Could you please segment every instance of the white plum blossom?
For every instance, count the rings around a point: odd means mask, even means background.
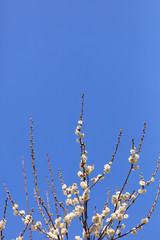
[[[79,178],[83,178],[83,176],[84,176],[82,171],[78,171],[77,175],[78,175]]]
[[[132,170],[134,171],[139,170],[139,165],[135,165],[137,166],[134,166]]]
[[[118,214],[117,216],[117,220],[120,221],[124,220],[123,219],[123,214]]]
[[[36,223],[36,227],[41,228],[42,226],[42,225],[41,221],[37,221]]]
[[[64,235],[67,233],[68,233],[68,232],[67,228],[62,228],[61,230],[61,234]]]
[[[141,220],[142,225],[143,224],[147,224],[149,220],[147,217]]]
[[[0,231],[4,230],[6,222],[5,218],[4,220],[3,218],[0,222]]]
[[[116,213],[112,213],[111,216],[112,219],[116,219],[117,217]]]
[[[96,214],[96,215],[92,217],[92,222],[94,223],[98,223],[100,221],[101,217],[99,214]]]
[[[88,235],[88,233],[86,233],[86,232],[83,228],[83,232],[82,235],[84,239],[87,239]]]
[[[109,173],[110,171],[110,166],[111,165],[108,164],[104,165],[104,171],[105,173]]]
[[[110,236],[113,236],[115,234],[115,230],[111,228],[107,230],[107,234]]]
[[[27,216],[26,214],[26,216],[22,218],[22,222],[23,221],[25,225],[29,224],[30,220],[31,222],[32,216],[28,214]]]
[[[131,155],[134,155],[135,153],[135,149],[131,149],[130,151]]]
[[[127,215],[126,213],[124,216],[124,219],[128,219],[129,217],[128,213]]]
[[[77,240],[81,240],[83,239],[79,237],[81,236],[75,236],[75,239]]]
[[[86,175],[90,175],[93,170],[94,170],[94,166],[90,166],[88,165],[85,171]]]
[[[112,195],[112,203],[113,205],[117,204],[118,200],[118,197],[116,195]]]
[[[14,210],[13,216],[14,214],[14,216],[18,216],[19,215],[19,211],[18,210]]]
[[[47,232],[47,234],[49,238],[49,239],[53,240],[54,239],[58,239],[58,236],[50,231],[51,232]]]
[[[14,204],[13,206],[13,210],[17,210],[19,206],[17,205],[19,204]]]
[[[106,208],[102,211],[102,215],[106,217],[107,217],[110,211],[109,207],[104,207]]]
[[[22,240],[24,238],[20,236],[17,238],[15,239],[17,240]]]
[[[137,229],[135,228],[133,228],[131,232],[133,235],[137,234]]]
[[[87,159],[87,157],[84,153],[83,155],[82,153],[81,158],[84,163],[86,163]]]
[[[20,210],[22,211],[19,211],[20,216],[24,216],[25,215],[25,211],[24,210]]]
[[[135,155],[135,148],[130,150],[131,155],[128,159],[130,163],[130,164],[134,164],[138,163],[139,156],[140,155],[136,153]]]
[[[123,224],[121,224],[120,228],[123,229],[125,229],[125,225]]]
[[[117,235],[121,235],[122,233],[122,231],[118,229],[116,232]]]
[[[88,185],[86,181],[82,181],[80,184],[80,185],[83,189],[87,189]]]
[[[139,189],[138,192],[140,195],[141,193],[144,194],[146,193],[146,189]]]
[[[143,180],[142,180],[138,183],[142,186],[146,185],[145,184],[145,181]]]
[[[134,200],[136,199],[136,195],[134,194],[132,194],[131,199]]]

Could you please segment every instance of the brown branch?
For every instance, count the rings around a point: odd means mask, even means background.
[[[27,184],[26,173],[24,163],[24,159],[22,159],[23,173],[24,177],[25,189],[26,198],[27,212],[29,215],[29,206],[28,197]],[[32,240],[32,230],[30,224],[29,224],[30,238]]]
[[[60,216],[58,212],[57,199],[55,190],[56,190],[54,185],[53,172],[51,167],[51,163],[50,162],[48,152],[47,154],[48,168],[49,168],[51,181],[52,183],[53,195],[55,200],[54,205],[55,203],[56,210],[57,218]]]
[[[142,132],[141,142],[140,142],[137,153],[138,153],[142,150],[141,149],[143,142],[146,132],[146,123],[145,121],[143,125],[144,125]]]
[[[116,143],[116,147],[114,153],[112,154],[112,158],[110,162],[110,164],[111,166],[113,162],[118,149],[118,145],[119,146],[122,133],[122,132],[121,128],[120,131],[118,135],[118,142]],[[102,175],[101,173],[101,175],[96,181],[92,183],[91,187],[89,189],[91,190],[93,187],[94,186],[98,183],[96,182],[99,182],[102,178],[103,180],[103,178],[105,174],[104,172]]]

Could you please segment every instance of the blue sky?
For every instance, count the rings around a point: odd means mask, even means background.
[[[96,188],[92,198],[92,202],[97,201],[97,207],[100,213],[106,198],[104,193],[109,185],[114,194],[115,186],[120,187],[126,176],[129,166],[128,160],[132,136],[135,140],[136,147],[139,143],[143,126],[143,122],[147,121],[147,133],[140,157],[140,171],[134,173],[128,190],[132,191],[132,186],[139,181],[139,175],[141,170],[146,180],[150,178],[156,164],[160,150],[159,143],[160,127],[159,123],[160,115],[160,71],[159,67],[160,57],[160,4],[159,0],[109,1],[104,0],[98,1],[76,1],[30,0],[26,1],[14,0],[1,0],[0,5],[0,104],[1,113],[0,124],[1,128],[0,147],[0,160],[1,164],[0,177],[0,199],[1,217],[4,203],[5,195],[2,182],[5,182],[13,198],[19,205],[21,209],[26,209],[22,165],[22,156],[24,158],[27,174],[29,193],[29,206],[36,206],[33,196],[33,180],[29,145],[30,117],[34,120],[34,133],[36,164],[38,171],[40,191],[44,197],[46,187],[45,176],[49,175],[47,167],[46,154],[48,150],[54,171],[54,177],[57,184],[57,193],[62,197],[59,188],[57,168],[61,169],[65,182],[69,185],[78,180],[76,173],[79,169],[80,149],[76,141],[75,130],[80,113],[81,105],[81,94],[85,93],[84,114],[84,128],[86,148],[88,152],[88,163],[95,165],[95,172],[93,172],[92,177],[96,175],[103,170],[103,165],[110,161],[116,143],[119,130],[123,131],[120,145],[111,174]],[[159,172],[156,179],[145,196],[142,196],[131,211],[132,216],[128,221],[128,227],[134,227],[148,212],[154,200],[159,178]],[[159,203],[151,220],[138,235],[126,237],[123,239],[156,239],[159,232],[160,207]],[[9,206],[7,214],[6,240],[15,239],[18,235],[23,226],[20,219],[12,216],[12,210]],[[79,226],[75,220],[70,239],[80,233]],[[34,240],[40,238],[35,233]],[[29,239],[27,234],[25,239]]]

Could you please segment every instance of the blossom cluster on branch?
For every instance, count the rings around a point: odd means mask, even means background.
[[[150,179],[146,181],[141,173],[139,182],[140,188],[136,191],[129,192],[125,191],[125,187],[128,182],[130,175],[135,171],[139,170],[138,162],[140,157],[141,148],[145,136],[146,126],[145,122],[140,143],[137,149],[136,149],[133,138],[129,157],[128,159],[130,166],[129,170],[121,189],[117,189],[114,194],[110,197],[110,191],[108,187],[107,199],[102,210],[99,213],[95,208],[95,211],[91,217],[91,222],[89,222],[88,209],[90,202],[90,197],[95,186],[101,180],[105,179],[105,175],[110,173],[119,145],[122,133],[121,129],[118,137],[118,141],[114,152],[110,161],[104,165],[103,172],[92,178],[90,176],[96,166],[87,164],[87,152],[84,140],[84,133],[82,132],[83,120],[84,93],[82,96],[82,106],[80,118],[75,133],[77,137],[77,141],[80,145],[81,152],[80,165],[80,169],[77,174],[80,180],[80,184],[74,183],[70,186],[67,186],[62,178],[61,170],[58,170],[62,188],[62,192],[65,198],[64,202],[59,201],[56,192],[50,160],[47,153],[48,166],[50,171],[51,184],[48,178],[46,178],[49,190],[53,196],[55,208],[56,209],[55,213],[51,213],[48,192],[46,192],[47,204],[45,202],[42,198],[39,189],[37,175],[37,170],[35,164],[33,133],[33,120],[31,119],[30,144],[35,188],[34,191],[34,196],[44,222],[44,225],[40,219],[35,220],[33,208],[29,209],[27,184],[25,168],[24,167],[24,162],[22,160],[24,177],[27,211],[19,210],[19,206],[12,198],[10,193],[5,184],[4,185],[7,195],[5,200],[4,213],[0,223],[0,239],[5,239],[5,228],[7,224],[6,215],[8,200],[12,204],[13,214],[15,216],[20,216],[24,224],[24,227],[15,240],[21,240],[25,238],[25,233],[28,229],[30,238],[32,240],[34,231],[38,232],[43,235],[52,240],[57,240],[69,239],[69,232],[73,219],[77,219],[79,221],[81,229],[81,236],[75,236],[75,240],[83,240],[81,239],[93,240],[96,238],[100,240],[104,239],[113,240],[123,237],[131,233],[134,235],[149,221],[156,205],[160,191],[160,184],[158,185],[158,189],[152,206],[150,210],[138,224],[129,230],[125,231],[128,218],[129,220],[128,210],[135,202],[139,196],[146,193],[146,189],[155,179],[160,163],[160,156],[153,174]],[[60,213],[59,209],[61,209],[64,214]]]

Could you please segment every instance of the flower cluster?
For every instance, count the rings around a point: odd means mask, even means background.
[[[23,216],[22,220],[26,226],[27,225],[32,221],[32,216],[29,214],[25,216]]]
[[[26,230],[29,229],[30,237],[33,230],[45,235],[49,240],[61,240],[68,239],[68,232],[73,220],[76,219],[80,222],[82,228],[82,232],[81,232],[83,239],[93,239],[98,238],[101,240],[106,238],[114,240],[123,237],[130,233],[134,235],[137,234],[139,229],[142,229],[143,225],[147,224],[156,205],[160,191],[160,185],[159,185],[155,200],[149,213],[145,218],[141,219],[141,221],[137,226],[132,228],[128,231],[125,230],[127,219],[129,219],[128,210],[134,204],[136,200],[141,194],[146,192],[146,187],[150,185],[155,179],[160,163],[160,156],[154,172],[149,181],[145,181],[141,172],[140,177],[140,182],[139,180],[140,189],[136,190],[128,191],[125,190],[130,176],[132,172],[139,169],[138,163],[139,155],[145,134],[146,123],[144,126],[142,137],[137,152],[134,146],[134,140],[132,140],[132,147],[130,151],[130,157],[128,158],[130,165],[130,169],[124,182],[121,189],[116,186],[116,192],[111,196],[110,191],[108,187],[107,200],[104,204],[103,210],[99,212],[95,206],[94,214],[89,217],[88,214],[88,207],[94,186],[102,179],[104,179],[106,174],[110,173],[111,168],[120,142],[121,132],[118,136],[118,143],[116,144],[116,148],[111,160],[106,164],[104,166],[102,174],[98,174],[95,178],[89,178],[94,169],[94,165],[88,165],[88,159],[84,141],[84,133],[81,133],[83,121],[82,122],[83,114],[83,95],[82,98],[82,110],[75,133],[78,136],[77,141],[80,145],[81,152],[80,165],[80,169],[77,174],[80,181],[79,185],[75,182],[70,186],[66,185],[62,178],[62,174],[58,171],[62,187],[63,197],[65,198],[64,202],[59,201],[58,197],[57,197],[52,174],[53,173],[48,156],[47,157],[52,185],[50,183],[47,179],[49,189],[54,199],[54,203],[56,211],[56,215],[52,215],[51,211],[49,195],[46,192],[47,202],[47,206],[41,197],[38,184],[35,163],[33,143],[33,122],[31,118],[31,138],[30,136],[31,146],[30,144],[35,187],[35,197],[41,214],[48,229],[42,227],[42,222],[34,220],[33,211],[29,212],[29,208],[27,203],[27,216],[24,210],[18,211],[18,205],[13,200],[9,192],[5,186],[5,188],[7,195],[4,211],[4,216],[0,222],[0,239],[5,238],[2,235],[6,222],[5,218],[8,198],[12,205],[14,216],[21,216],[25,226],[24,230],[16,240],[22,240]],[[24,172],[25,184],[26,199],[28,202],[27,193],[25,170]],[[75,236],[75,240],[82,240],[81,236]],[[92,222],[88,222],[90,218]]]
[[[16,216],[21,215],[19,216],[24,216],[25,215],[25,211],[24,210],[20,210],[19,212],[18,207],[19,207],[17,203],[16,205],[15,202],[12,208],[14,212],[13,215]]]
[[[81,130],[83,122],[84,121],[80,120],[78,122],[79,124],[76,129],[75,133],[80,139],[84,137],[84,133],[81,133]],[[79,138],[78,140],[77,138],[77,142],[80,142]]]
[[[4,220],[3,218],[0,222],[0,231],[4,230],[6,222],[5,218]]]
[[[130,164],[137,164],[138,163],[139,155],[139,154],[135,152],[136,147],[135,149],[135,147],[130,150],[131,155],[128,159]],[[138,166],[137,169],[139,169]],[[136,170],[136,169],[137,168],[133,169]]]

